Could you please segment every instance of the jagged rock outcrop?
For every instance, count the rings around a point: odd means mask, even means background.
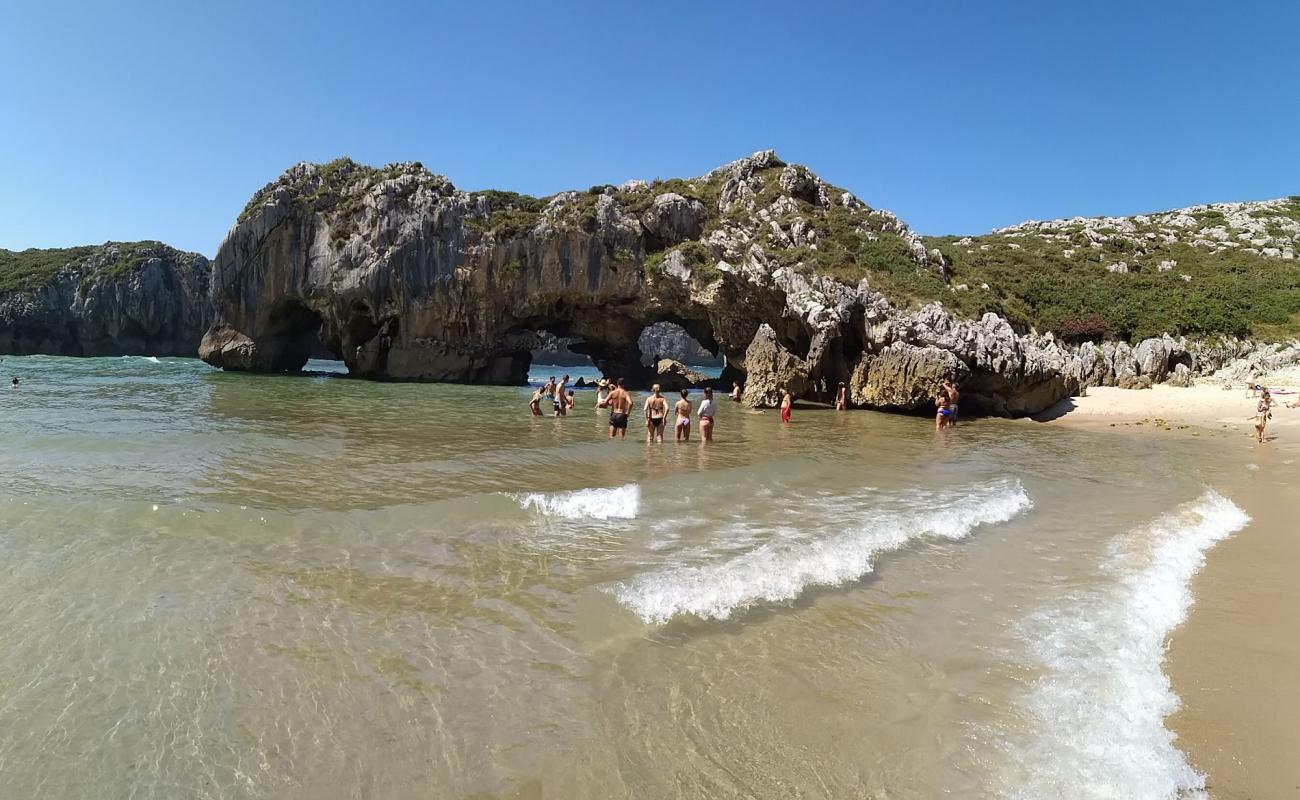
[[[156,242],[108,243],[100,246],[38,251],[0,251],[0,269],[9,285],[0,296],[0,352],[16,354],[41,354],[82,356],[140,355],[193,356],[212,320],[208,260],[199,254],[179,251]]]
[[[656,379],[637,340],[648,325],[671,320],[727,363],[723,380],[743,379],[748,404],[775,405],[783,385],[800,398],[829,399],[839,381],[850,382],[854,404],[904,410],[929,409],[937,383],[947,377],[963,383],[963,406],[1009,415],[1032,414],[1085,387],[1202,371],[1217,355],[1167,336],[1130,346],[1111,342],[1074,344],[1012,324],[994,313],[959,318],[936,301],[908,311],[877,290],[905,283],[913,295],[951,296],[952,262],[896,219],[766,150],[694,179],[595,187],[542,199],[496,191],[465,192],[414,163],[372,169],[345,161],[298,165],[257,193],[223,243],[212,268],[216,323],[202,343],[200,357],[226,369],[283,370],[299,368],[315,345],[341,356],[353,375],[374,379],[522,383],[539,330],[578,340],[570,347],[591,357],[606,375],[644,385]]]

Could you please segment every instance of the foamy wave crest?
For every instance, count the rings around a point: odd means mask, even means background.
[[[1161,668],[1168,634],[1184,619],[1192,601],[1189,582],[1204,562],[1205,552],[1249,523],[1249,517],[1234,504],[1211,490],[1197,500],[1113,541],[1103,570],[1114,580],[1108,588],[1074,598],[1067,608],[1037,614],[1026,621],[1024,636],[1048,673],[1038,680],[1027,697],[1026,706],[1035,728],[1018,759],[1026,773],[1009,782],[1017,787],[1008,793],[1015,798],[1067,797],[1084,798],[1174,798],[1200,794],[1205,782],[1175,746],[1173,734],[1164,727],[1164,719],[1180,704]]]
[[[648,623],[663,623],[680,614],[692,614],[702,618],[725,619],[735,612],[761,602],[791,601],[810,586],[833,586],[855,580],[872,571],[875,557],[923,537],[962,539],[979,525],[1005,522],[1033,505],[1020,483],[1000,483],[959,491],[917,496],[908,507],[900,510],[860,509],[852,519],[818,520],[809,512],[817,529],[843,531],[829,536],[774,540],[727,561],[660,570],[617,585],[611,590],[617,599]]]
[[[545,515],[573,519],[632,519],[638,515],[640,503],[640,488],[636,483],[612,488],[588,488],[570,492],[550,493],[533,493],[515,496],[522,508],[535,510]]]

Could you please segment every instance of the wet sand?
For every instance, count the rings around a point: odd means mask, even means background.
[[[1171,636],[1165,669],[1183,706],[1166,721],[1194,767],[1207,775],[1207,788],[1216,800],[1263,800],[1300,797],[1300,725],[1300,682],[1295,678],[1300,659],[1300,531],[1295,515],[1300,511],[1300,482],[1294,479],[1300,467],[1300,409],[1278,408],[1262,445],[1254,443],[1251,423],[1244,418],[1255,401],[1241,392],[1208,387],[1185,389],[1159,387],[1152,390],[1093,389],[1090,397],[1075,400],[1050,424],[1123,431],[1137,436],[1196,437],[1196,447],[1204,448],[1207,478],[1253,517],[1249,527],[1211,550],[1193,584],[1195,602],[1187,619]],[[1278,398],[1290,403],[1294,395]]]

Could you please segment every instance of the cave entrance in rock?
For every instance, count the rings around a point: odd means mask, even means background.
[[[590,355],[582,351],[586,342],[580,337],[568,335],[558,326],[556,330],[543,327],[532,331],[535,340],[529,352],[528,384],[542,384],[552,375],[558,378],[563,374],[569,374],[575,383],[579,377],[586,383],[601,378],[601,372]]]
[[[333,372],[346,373],[347,369],[340,359],[337,349],[321,339],[322,321],[320,315],[299,298],[281,298],[272,308],[268,320],[268,334],[265,338],[271,357],[270,369],[285,372]],[[311,359],[317,360],[309,365]]]

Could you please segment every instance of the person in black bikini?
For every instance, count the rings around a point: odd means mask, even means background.
[[[655,384],[652,388],[652,395],[645,400],[644,409],[647,422],[647,443],[663,442],[665,422],[668,410],[668,403],[661,393],[661,388],[659,384]]]

